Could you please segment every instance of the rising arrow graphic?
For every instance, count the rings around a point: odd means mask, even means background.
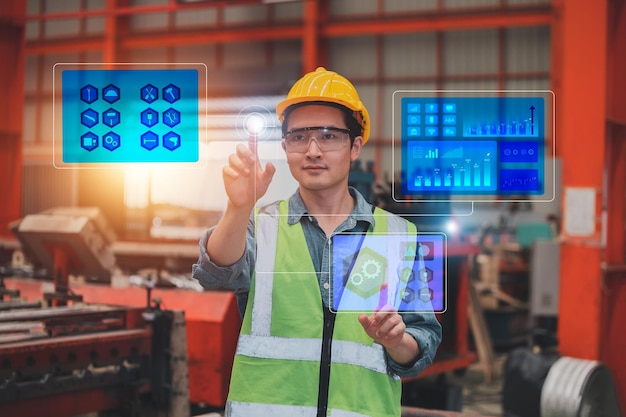
[[[530,119],[531,125],[531,135],[534,135],[534,113],[535,107],[531,105],[529,109],[530,109],[531,113]]]

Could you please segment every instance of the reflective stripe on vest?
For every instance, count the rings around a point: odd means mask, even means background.
[[[293,417],[315,417],[317,413],[316,407],[301,406],[253,403],[235,402],[229,402],[226,408],[226,415],[233,417],[280,417],[284,416]],[[349,411],[334,409],[329,411],[328,417],[370,417],[366,415]]]
[[[321,346],[318,339],[276,337],[272,336],[267,337],[252,335],[240,335],[236,353],[251,357],[271,359],[280,359],[310,361],[319,361],[321,352]],[[377,372],[387,374],[387,367],[384,358],[382,345],[375,343],[371,346],[366,346],[356,342],[340,340],[333,340],[331,358],[333,363],[339,363],[359,366]],[[349,355],[345,352],[352,352],[355,354]]]
[[[258,216],[263,218],[262,222],[256,221],[256,229],[257,247],[262,249],[263,256],[257,256],[255,268],[256,272],[256,279],[264,279],[264,285],[256,287],[254,295],[254,313],[251,325],[251,334],[262,336],[270,336],[272,313],[273,270],[275,265],[277,240],[276,235],[278,228],[278,217],[271,212],[264,210],[260,210]]]

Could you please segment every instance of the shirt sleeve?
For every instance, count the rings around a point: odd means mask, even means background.
[[[240,259],[232,265],[228,266],[218,266],[211,259],[206,249],[206,245],[210,236],[216,228],[213,227],[204,232],[199,241],[199,258],[196,264],[192,265],[192,277],[198,280],[202,287],[206,289],[225,289],[234,290],[236,294],[247,293],[250,287],[251,277],[254,266],[256,250],[256,241],[254,237],[254,226],[252,217],[248,224],[245,249],[244,253]]]
[[[420,351],[419,355],[414,363],[409,365],[403,365],[396,363],[387,353],[387,362],[390,369],[396,374],[401,377],[412,377],[416,376],[428,366],[432,363],[442,338],[441,327],[433,312],[425,312],[423,313],[400,313],[406,326],[405,331],[417,341]]]
[[[420,303],[417,300],[413,305],[414,310],[405,311],[400,313],[406,326],[406,332],[415,339],[419,347],[419,354],[414,363],[407,366],[399,364],[392,359],[387,354],[387,359],[390,369],[400,377],[413,377],[417,375],[433,362],[438,347],[442,338],[442,329],[433,311],[431,303]],[[424,261],[421,255],[416,260],[414,266],[416,273],[424,268]]]

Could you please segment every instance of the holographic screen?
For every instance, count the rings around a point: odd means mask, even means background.
[[[552,93],[547,91],[499,91],[457,92],[399,91],[394,94],[394,136],[399,139],[401,159],[396,165],[401,167],[401,181],[395,188],[393,197],[397,201],[449,200],[492,201],[500,199],[550,201],[554,198],[554,172],[549,169],[548,159],[554,159],[554,98]]]
[[[446,235],[442,233],[420,233],[416,234],[340,234],[333,237],[331,252],[333,261],[330,273],[330,296],[329,305],[334,312],[358,312],[371,313],[388,305],[400,312],[433,312],[440,313],[446,310],[446,264],[447,246]]]

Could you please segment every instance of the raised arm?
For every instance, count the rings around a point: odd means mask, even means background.
[[[251,136],[247,147],[242,144],[237,145],[236,152],[229,157],[228,165],[223,168],[223,180],[228,199],[226,210],[207,242],[206,248],[207,252],[214,263],[219,266],[230,266],[240,259],[245,250],[246,230],[249,217],[256,203],[266,192],[275,172],[275,167],[268,162],[263,170],[257,153],[257,141],[255,136]]]

